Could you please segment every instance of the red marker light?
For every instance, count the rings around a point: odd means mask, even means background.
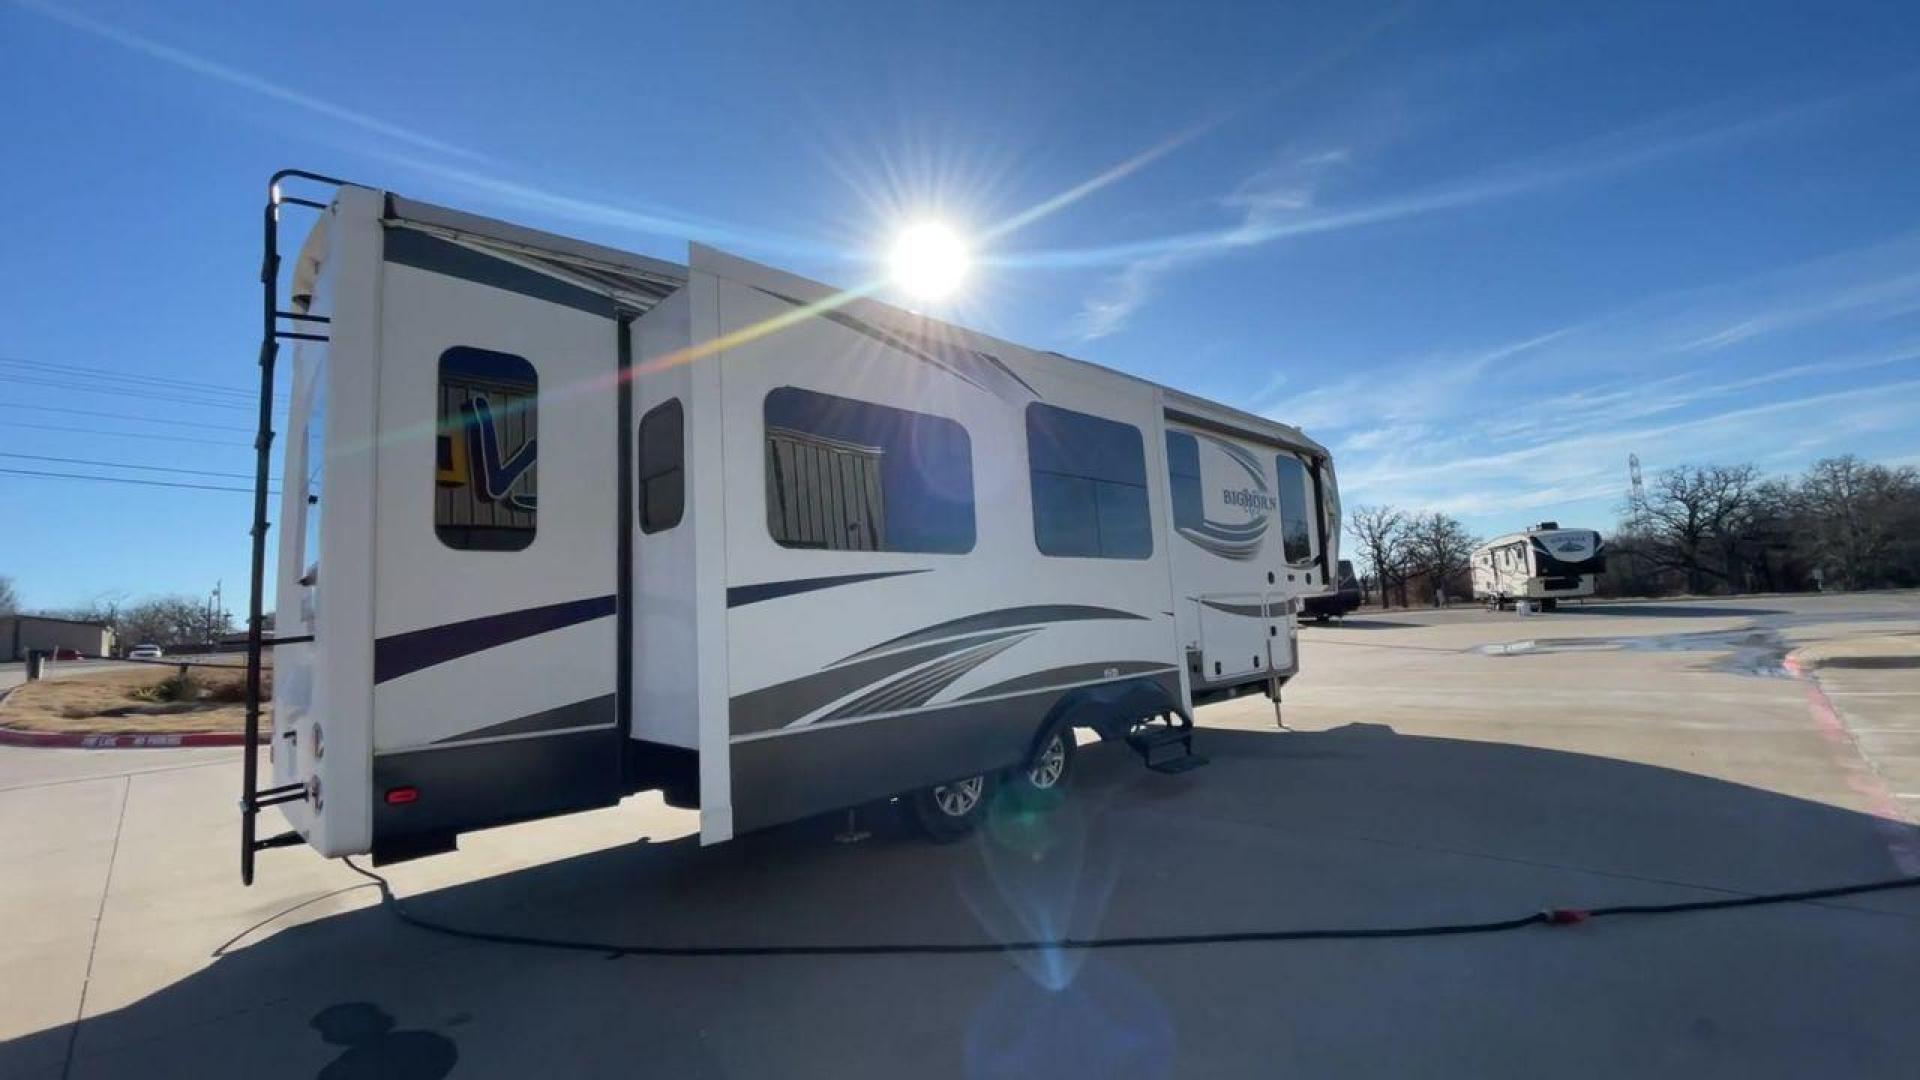
[[[389,805],[402,805],[416,802],[419,797],[418,789],[411,786],[388,789],[385,793],[385,802]]]

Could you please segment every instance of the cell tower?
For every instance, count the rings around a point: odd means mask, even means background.
[[[1645,501],[1641,463],[1636,453],[1630,453],[1628,461],[1630,480],[1629,509],[1632,520],[1637,526],[1644,517]]]

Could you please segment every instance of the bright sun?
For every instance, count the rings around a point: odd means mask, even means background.
[[[891,253],[891,277],[895,285],[907,293],[922,300],[935,301],[951,295],[965,279],[970,260],[966,245],[955,231],[939,222],[925,222],[907,227],[898,235]]]

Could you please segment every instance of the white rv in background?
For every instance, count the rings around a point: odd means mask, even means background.
[[[1493,539],[1475,550],[1469,558],[1474,595],[1495,610],[1520,600],[1537,601],[1544,610],[1554,610],[1558,600],[1594,595],[1597,575],[1605,571],[1606,558],[1601,534],[1589,529],[1561,529],[1557,522],[1544,522],[1535,528]]]
[[[1192,765],[1191,709],[1207,699],[1278,689],[1297,670],[1296,601],[1331,588],[1340,528],[1330,454],[1296,429],[1058,354],[1034,351],[694,244],[681,266],[344,184],[323,202],[275,196],[269,223],[267,378],[277,339],[295,341],[279,522],[270,789],[247,791],[246,874],[256,848],[304,842],[328,857],[370,852],[379,863],[450,849],[459,832],[610,804],[643,789],[698,811],[702,842],[869,801],[902,796],[934,836],[963,833],[1002,784],[1031,791],[1064,784],[1078,727],[1133,744],[1150,765],[1176,772]],[[290,271],[290,301],[278,305],[272,218],[290,202],[320,211]],[[252,814],[281,806],[293,832],[254,842]]]

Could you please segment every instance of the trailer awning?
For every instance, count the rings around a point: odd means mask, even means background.
[[[386,223],[391,227],[415,229],[501,257],[607,297],[636,314],[642,314],[688,282],[687,267],[390,194],[386,197]]]

